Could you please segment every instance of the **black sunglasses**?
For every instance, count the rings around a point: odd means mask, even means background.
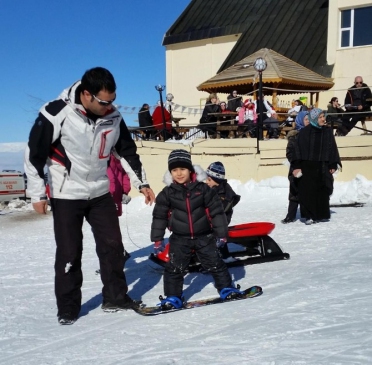
[[[95,96],[97,95],[92,94],[93,98],[102,106],[108,106],[112,104],[115,100],[116,98],[113,99],[108,101],[102,100],[97,97]]]

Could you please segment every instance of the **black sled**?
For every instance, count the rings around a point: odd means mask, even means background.
[[[267,222],[255,222],[242,224],[229,227],[227,241],[231,257],[235,258],[235,261],[226,262],[227,267],[235,267],[261,263],[282,260],[286,260],[290,258],[289,254],[282,251],[280,247],[269,235],[275,227],[275,224]],[[165,241],[164,250],[156,255],[153,252],[149,257],[152,261],[159,265],[164,267],[169,260],[169,243]],[[188,272],[194,272],[203,271],[203,268],[195,255],[188,268]]]

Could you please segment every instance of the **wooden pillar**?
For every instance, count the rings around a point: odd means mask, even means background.
[[[315,104],[313,104],[313,99],[314,93],[312,92],[310,92],[310,105],[311,107]]]
[[[277,98],[278,100],[277,96],[277,92],[276,88],[278,87],[278,83],[274,83],[274,89],[272,95],[272,103],[275,110],[278,107]]]
[[[316,100],[315,105],[318,109],[319,99],[319,92],[316,92]]]

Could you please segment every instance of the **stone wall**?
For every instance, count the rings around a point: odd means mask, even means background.
[[[259,145],[260,153],[257,155],[257,141],[253,139],[226,139],[212,140],[198,139],[184,145],[179,143],[142,141],[137,141],[138,151],[147,174],[147,179],[156,194],[164,187],[163,176],[167,169],[167,158],[172,149],[182,148],[191,152],[193,164],[201,165],[205,170],[211,162],[220,161],[224,164],[226,171],[226,178],[240,180],[243,184],[251,179],[258,181],[276,176],[287,176],[288,170],[285,154],[287,141],[283,139],[276,140],[260,141]],[[337,177],[337,181],[350,181],[358,174],[364,175],[367,179],[372,180],[372,135],[337,137],[336,140],[339,150],[343,166],[342,170]],[[137,196],[137,192],[133,189],[130,195]]]

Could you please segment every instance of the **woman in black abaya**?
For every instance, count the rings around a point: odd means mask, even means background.
[[[333,174],[341,164],[336,142],[331,128],[325,126],[326,116],[323,110],[316,108],[309,111],[309,118],[310,124],[301,130],[299,134],[296,142],[292,165],[294,177],[299,177],[298,181],[299,199],[301,207],[301,216],[306,219],[305,223],[309,225],[318,221],[330,219],[329,198],[333,191]]]

